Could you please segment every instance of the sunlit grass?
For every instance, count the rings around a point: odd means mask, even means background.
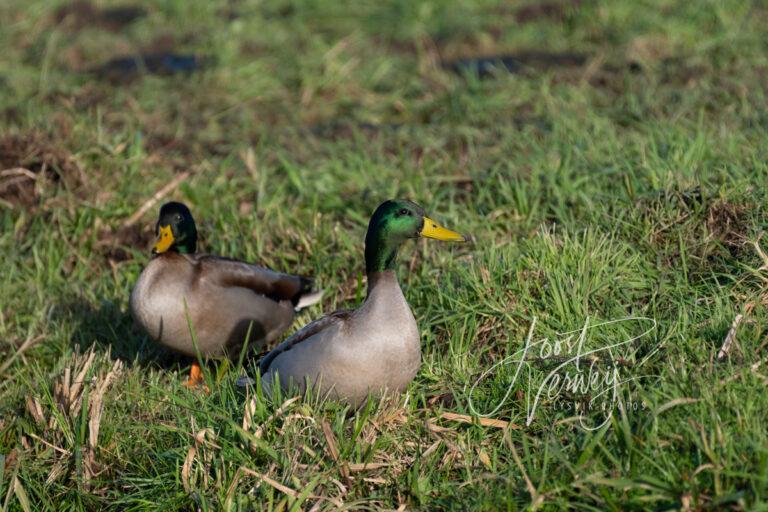
[[[19,155],[0,144],[0,171],[51,164],[66,166],[66,180],[37,179],[26,201],[8,193],[9,172],[0,177],[0,305],[0,506],[12,510],[168,510],[451,509],[765,509],[768,478],[766,315],[766,190],[768,176],[765,30],[768,12],[760,2],[588,2],[526,22],[517,5],[488,1],[355,3],[269,1],[265,2],[146,1],[146,16],[118,29],[53,22],[55,8],[45,1],[0,4],[0,143],[13,134],[37,142]],[[445,226],[474,235],[474,244],[450,245],[421,241],[404,246],[398,276],[422,332],[423,367],[406,394],[356,411],[314,397],[263,399],[259,390],[238,388],[237,377],[254,374],[256,360],[210,362],[210,395],[181,387],[189,362],[160,349],[133,327],[127,309],[129,292],[145,262],[159,201],[133,224],[127,222],[156,192],[181,175],[177,186],[165,196],[189,203],[199,225],[204,250],[314,277],[327,290],[322,305],[300,313],[295,328],[338,307],[355,307],[364,295],[363,237],[368,217],[380,202],[393,196],[414,199]],[[539,386],[553,361],[531,361],[536,375],[509,390],[516,366],[500,363],[522,348],[535,317],[535,336],[553,339],[585,325],[629,317],[653,318],[656,327],[625,353],[630,375],[643,375],[631,398],[644,404],[642,411],[616,409],[604,427],[585,431],[571,413],[544,402],[530,422],[525,396]],[[114,84],[88,72],[116,56],[160,48],[214,58],[209,67],[190,75],[146,76]],[[485,79],[449,72],[443,60],[530,51],[583,52],[588,62],[582,67],[537,67]],[[594,344],[638,335],[638,323],[606,325]],[[737,313],[745,314],[729,357],[719,361],[716,355]],[[92,345],[94,354],[72,403],[57,386],[73,382]],[[488,411],[504,400],[491,423],[460,423],[455,416]],[[103,408],[92,405],[103,385]]]

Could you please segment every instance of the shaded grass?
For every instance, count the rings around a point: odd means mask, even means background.
[[[512,509],[531,507],[594,509],[762,509],[768,484],[765,367],[749,368],[765,357],[766,270],[755,245],[766,227],[766,110],[764,29],[768,11],[761,3],[583,2],[562,18],[520,22],[514,9],[492,2],[357,3],[353,8],[326,2],[162,2],[145,6],[148,14],[119,30],[54,24],[54,5],[11,1],[1,5],[0,132],[4,140],[44,140],[79,171],[77,183],[39,179],[21,206],[2,195],[0,360],[8,361],[27,340],[37,340],[6,367],[0,387],[0,493],[9,509],[23,508],[23,492],[36,509],[190,510],[335,508]],[[327,291],[321,310],[353,306],[362,298],[362,241],[368,216],[379,202],[389,197],[412,197],[448,226],[475,234],[475,245],[455,247],[420,242],[401,251],[400,280],[422,331],[423,367],[405,398],[353,411],[309,397],[281,407],[287,398],[254,401],[247,430],[242,423],[253,393],[235,387],[236,378],[254,366],[213,361],[211,395],[191,393],[180,386],[186,362],[160,350],[134,328],[127,314],[128,294],[148,256],[153,209],[130,229],[123,224],[157,190],[186,170],[190,175],[171,196],[189,202],[199,221],[203,249],[318,278]],[[525,393],[543,382],[540,373],[527,385],[517,384],[496,416],[520,427],[505,430],[441,420],[442,411],[469,414],[473,405],[485,411],[505,397],[515,366],[503,365],[470,396],[471,387],[487,369],[520,349],[535,316],[537,336],[546,337],[629,316],[654,318],[657,328],[627,355],[644,379],[625,398],[644,405],[639,411],[618,409],[605,427],[587,432],[566,412],[547,402],[528,426]],[[72,416],[55,400],[53,390],[76,353],[93,344],[98,354],[87,378],[89,394],[118,357],[127,364],[107,392],[93,468],[86,470],[90,409]],[[114,57],[159,48],[214,57],[216,64],[196,74],[144,77],[116,84],[84,72]],[[443,61],[523,51],[576,51],[589,55],[585,67],[524,70],[483,80],[444,68]],[[736,313],[754,306],[738,333],[738,347],[725,362],[714,359]],[[592,344],[637,335],[635,327],[610,325]],[[375,469],[346,470],[365,461],[386,464]],[[321,313],[318,307],[300,315],[297,327]],[[30,411],[27,396],[38,401],[43,422]],[[286,493],[242,466],[294,491]]]

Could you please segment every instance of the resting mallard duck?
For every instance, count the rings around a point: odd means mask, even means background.
[[[188,208],[182,203],[170,202],[162,206],[156,228],[158,239],[153,249],[154,257],[142,272],[131,294],[130,307],[134,319],[154,340],[187,356],[220,357],[238,353],[250,328],[249,346],[259,347],[276,339],[291,325],[296,310],[320,301],[321,292],[311,292],[311,281],[302,277],[280,273],[236,260],[196,253],[197,232],[194,220]],[[194,385],[202,380],[200,368],[194,361],[187,385]],[[189,330],[191,324],[194,334],[194,342]]]
[[[307,325],[267,354],[259,365],[265,392],[269,395],[278,378],[280,387],[287,389],[294,385],[303,392],[309,386],[322,396],[329,396],[357,406],[363,403],[369,395],[380,395],[386,390],[399,393],[410,383],[419,369],[421,356],[419,331],[415,319],[399,285],[395,270],[395,261],[399,246],[409,238],[424,237],[447,241],[466,241],[466,237],[442,227],[426,216],[423,208],[413,202],[402,200],[391,200],[383,203],[377,208],[370,221],[365,240],[365,257],[368,285],[368,292],[364,303],[356,310],[335,312]]]

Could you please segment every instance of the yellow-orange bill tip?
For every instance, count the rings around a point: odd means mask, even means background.
[[[467,241],[467,238],[460,234],[443,227],[438,224],[433,220],[425,216],[424,219],[424,224],[420,234],[423,237],[444,241],[449,241],[462,242]]]
[[[173,244],[174,238],[170,224],[166,226],[160,226],[159,231],[158,238],[153,248],[154,253],[161,254],[167,251]]]

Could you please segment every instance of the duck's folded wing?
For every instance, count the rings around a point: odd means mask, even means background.
[[[277,346],[262,359],[259,365],[261,375],[267,372],[272,361],[279,355],[289,350],[296,345],[302,342],[324,330],[336,324],[346,321],[352,312],[351,310],[338,310],[306,325]]]
[[[235,260],[213,256],[203,256],[198,259],[202,279],[209,280],[221,286],[234,286],[246,288],[277,301],[290,300],[296,306],[303,295],[313,290],[311,280],[298,276],[280,273],[261,267]]]

